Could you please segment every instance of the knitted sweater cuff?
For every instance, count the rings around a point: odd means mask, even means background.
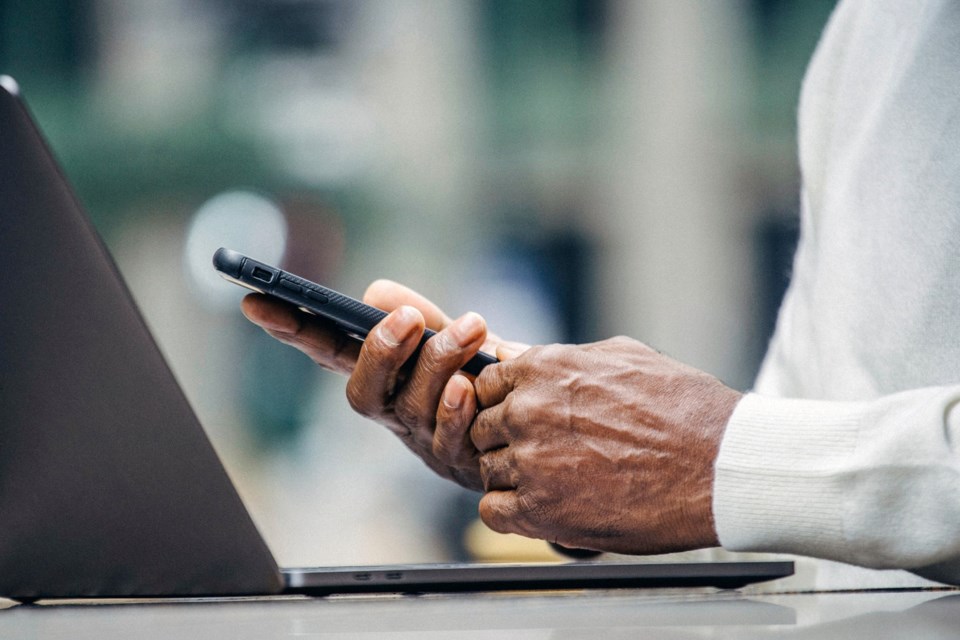
[[[822,557],[843,558],[847,545],[843,524],[843,495],[837,475],[847,464],[856,447],[863,406],[859,403],[841,403],[764,397],[748,393],[737,406],[727,426],[716,465],[714,489],[714,516],[720,543],[729,550],[783,552]]]

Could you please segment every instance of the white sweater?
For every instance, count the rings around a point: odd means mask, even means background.
[[[720,542],[729,550],[795,553],[876,568],[903,568],[933,579],[960,584],[960,3],[956,0],[842,0],[830,19],[804,80],[799,115],[800,162],[803,179],[801,237],[789,290],[780,312],[777,329],[755,387],[736,408],[723,440],[716,470],[714,508]]]

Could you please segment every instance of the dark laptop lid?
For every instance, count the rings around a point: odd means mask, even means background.
[[[46,596],[169,595],[275,593],[283,587],[281,575],[143,321],[100,238],[86,218],[21,101],[11,78],[2,78],[0,93],[0,596],[31,598]]]

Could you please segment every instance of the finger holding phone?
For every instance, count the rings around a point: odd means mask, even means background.
[[[291,304],[267,295],[251,294],[242,301],[243,314],[273,337],[303,352],[322,367],[348,376],[347,397],[354,410],[387,427],[435,472],[472,490],[482,490],[476,452],[466,433],[475,411],[470,376],[459,371],[482,350],[493,352],[501,340],[488,332],[483,317],[471,312],[453,320],[433,303],[409,288],[388,280],[379,280],[369,285],[362,302],[389,313],[360,342],[332,322],[303,313]],[[462,399],[455,407],[440,402],[446,388],[448,401],[452,398]],[[426,328],[437,333],[422,341]]]

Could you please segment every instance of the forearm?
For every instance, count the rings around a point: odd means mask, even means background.
[[[723,546],[733,550],[790,552],[877,568],[904,568],[941,581],[960,583],[960,460],[956,449],[960,433],[960,414],[954,409],[960,398],[960,386],[912,390],[863,403],[798,400],[747,395],[738,405],[728,425],[716,464],[714,511],[719,538]]]

